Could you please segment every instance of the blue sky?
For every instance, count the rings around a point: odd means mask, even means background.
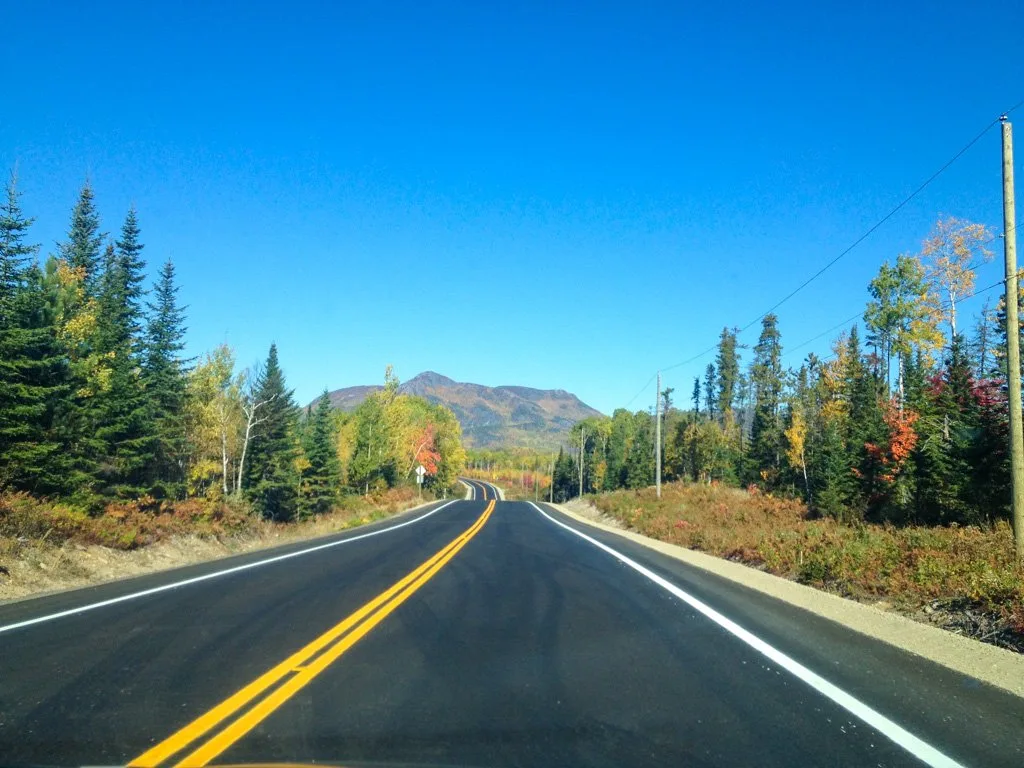
[[[766,3],[746,8],[726,3],[384,3],[5,3],[0,65],[7,74],[0,125],[0,168],[18,167],[25,211],[38,218],[33,237],[49,253],[66,231],[70,209],[85,176],[91,177],[108,232],[116,232],[131,201],[137,205],[151,266],[170,256],[179,269],[192,355],[227,341],[243,365],[258,360],[274,339],[297,399],[305,403],[324,388],[380,381],[387,362],[405,379],[429,368],[463,381],[568,389],[606,413],[630,400],[656,369],[683,361],[712,344],[723,326],[745,326],[852,242],[1024,93],[1020,39],[1024,5],[1004,3]],[[868,282],[884,259],[916,251],[939,211],[1001,227],[999,133],[996,127],[945,174],[861,246],[778,311],[784,348],[796,346],[863,308]],[[682,398],[711,356],[665,374]],[[983,287],[1000,277],[1001,247],[978,279]],[[809,351],[827,351],[827,338],[784,357],[793,366]],[[653,386],[631,406],[653,402]]]

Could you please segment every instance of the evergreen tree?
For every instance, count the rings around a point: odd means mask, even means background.
[[[41,276],[37,267],[28,265],[28,260],[35,255],[38,247],[26,243],[27,232],[33,221],[22,214],[13,173],[0,206],[0,489],[9,487],[43,493],[51,493],[64,489],[67,475],[60,466],[61,452],[53,427],[53,415],[57,400],[67,389],[62,387],[65,368],[52,327],[43,312]]]
[[[733,411],[739,391],[740,379],[739,359],[737,349],[737,336],[735,332],[723,327],[720,338],[716,362],[717,378],[717,401],[715,406],[717,411],[725,421],[733,420]]]
[[[554,465],[553,480],[553,496],[555,503],[563,503],[574,497],[578,490],[578,478],[576,464],[571,455],[566,454],[564,450],[560,447],[559,453]]]
[[[648,414],[643,412],[637,412],[634,417],[634,432],[625,465],[625,487],[632,489],[646,488],[654,483],[654,440],[652,420]]]
[[[855,325],[851,330],[847,344],[846,367],[843,373],[843,388],[848,401],[848,410],[846,442],[848,452],[847,465],[857,479],[848,501],[849,515],[855,519],[862,519],[869,508],[877,504],[880,497],[880,485],[883,469],[876,453],[868,450],[868,445],[883,445],[889,438],[883,415],[882,404],[888,393],[882,373],[869,371],[861,355],[857,330]]]
[[[709,363],[705,370],[704,383],[704,399],[706,414],[709,419],[714,418],[715,414],[716,390],[716,372],[714,364]]]
[[[981,412],[974,394],[974,384],[964,338],[958,333],[953,339],[945,365],[941,373],[933,378],[920,403],[911,405],[923,413],[918,425],[919,439],[914,457],[917,476],[916,521],[925,524],[974,523],[982,521],[986,513],[978,508],[972,474],[982,436]]]
[[[71,267],[82,271],[86,298],[97,295],[101,278],[100,263],[101,249],[104,236],[99,230],[100,226],[99,214],[95,207],[94,198],[90,182],[86,181],[80,192],[78,200],[73,210],[67,242],[59,246],[59,255]]]
[[[337,454],[333,416],[328,393],[324,391],[314,410],[312,406],[308,409],[303,438],[303,447],[307,465],[303,471],[299,503],[301,512],[306,515],[328,512],[336,501],[340,480],[340,466]]]
[[[14,308],[15,297],[24,286],[29,259],[35,256],[39,246],[26,243],[27,232],[35,220],[24,217],[21,210],[16,176],[12,173],[5,190],[6,194],[0,204],[0,329],[10,328],[15,325]]]
[[[286,388],[284,375],[279,365],[276,344],[272,344],[256,390],[255,400],[265,403],[262,421],[253,437],[247,467],[246,494],[259,514],[268,520],[285,521],[293,519],[297,508],[297,475],[295,466],[296,452],[297,409],[294,403],[292,391]]]
[[[762,331],[754,351],[754,359],[751,371],[751,380],[754,390],[754,410],[751,437],[750,458],[752,462],[753,481],[766,480],[770,486],[777,482],[781,466],[783,435],[783,427],[781,411],[781,400],[783,387],[781,361],[781,345],[776,316],[770,313],[762,319]]]
[[[154,291],[154,301],[148,305],[150,313],[145,342],[145,356],[141,373],[152,421],[154,459],[150,464],[149,476],[155,493],[160,496],[177,497],[181,494],[184,478],[184,458],[186,454],[184,416],[186,389],[186,362],[181,356],[184,346],[185,323],[184,310],[178,303],[173,263],[168,260],[161,269]]]
[[[848,520],[851,512],[850,501],[853,491],[854,479],[849,462],[849,455],[840,425],[835,419],[827,419],[822,423],[820,432],[813,444],[813,451],[810,462],[810,476],[812,489],[813,509],[820,514],[840,520]]]
[[[145,491],[146,472],[156,455],[156,440],[150,398],[144,388],[141,374],[144,340],[141,335],[143,320],[141,306],[144,263],[141,258],[142,245],[139,241],[140,232],[134,209],[130,209],[116,245],[107,247],[100,300],[99,348],[110,361],[109,387],[98,397],[99,425],[95,436],[106,446],[100,468],[105,494],[126,497],[137,496]],[[175,358],[180,349],[180,343],[173,353]]]
[[[692,390],[691,399],[693,415],[693,419],[696,421],[700,414],[701,392],[701,382],[700,377],[694,377],[693,389]]]

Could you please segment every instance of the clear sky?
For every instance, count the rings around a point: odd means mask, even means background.
[[[387,362],[405,379],[428,368],[462,381],[568,389],[605,412],[628,402],[656,369],[683,361],[712,344],[723,326],[745,326],[857,238],[1003,111],[1024,98],[1024,4],[975,2],[621,3],[579,2],[68,3],[4,1],[0,68],[5,73],[0,121],[0,168],[18,166],[24,205],[45,255],[64,234],[78,188],[91,178],[107,231],[116,232],[131,201],[137,205],[151,266],[170,256],[179,269],[192,355],[227,341],[246,365],[264,356],[272,339],[300,403],[328,388],[381,381]],[[784,349],[796,346],[863,308],[867,283],[884,259],[916,250],[939,211],[1001,227],[999,132],[995,127],[952,168],[860,247],[778,311]],[[683,401],[711,356],[665,374]],[[996,260],[981,271],[982,287],[999,278],[1002,252],[997,240]],[[784,357],[793,366],[809,351],[827,351],[827,337]],[[632,406],[653,403],[653,385]],[[1013,114],[1024,138],[1024,107]]]

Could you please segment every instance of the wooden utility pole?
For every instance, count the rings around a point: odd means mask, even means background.
[[[661,499],[661,475],[662,469],[661,465],[662,461],[661,436],[661,381],[660,370],[657,374],[655,424],[655,434],[656,490],[657,498]]]
[[[1018,306],[1019,299],[1016,254],[1015,210],[1013,166],[1012,126],[1005,115],[1001,118],[1002,128],[1002,157],[1006,316],[1007,368],[1012,499],[1012,519],[1017,560],[1024,560],[1024,434],[1022,430],[1022,417]]]

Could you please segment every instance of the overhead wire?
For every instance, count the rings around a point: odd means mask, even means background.
[[[904,208],[965,154],[997,124],[1008,115],[1024,105],[1024,98],[1005,111],[987,125],[929,177],[840,253],[772,306],[745,325],[739,328],[734,328],[734,332],[738,335],[748,330],[791,299],[813,282],[851,252]],[[665,372],[693,363],[712,352],[719,346],[715,343],[687,359],[659,369]],[[627,403],[624,407],[628,408],[649,386],[656,376],[652,376],[647,382]],[[818,339],[831,331],[826,331],[801,346]]]

